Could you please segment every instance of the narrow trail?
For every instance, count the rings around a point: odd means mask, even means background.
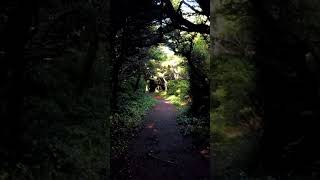
[[[143,129],[138,136],[133,142],[129,149],[128,172],[129,177],[126,179],[135,180],[209,180],[209,161],[202,157],[200,153],[193,148],[191,138],[183,137],[179,131],[176,121],[176,110],[174,106],[168,102],[159,98],[157,98],[159,102],[147,115],[145,124]]]

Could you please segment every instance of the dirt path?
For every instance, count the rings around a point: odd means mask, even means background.
[[[150,111],[146,117],[146,122],[144,128],[129,148],[128,172],[129,177],[125,178],[132,180],[204,180],[209,179],[209,161],[202,157],[200,153],[193,148],[190,138],[183,137],[179,131],[176,121],[176,110],[174,106],[167,101],[159,99],[159,103]]]

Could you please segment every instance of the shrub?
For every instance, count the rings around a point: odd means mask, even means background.
[[[168,83],[168,87],[167,94],[169,95],[173,95],[177,96],[181,98],[185,98],[188,94],[189,88],[189,82],[186,80],[169,80]]]

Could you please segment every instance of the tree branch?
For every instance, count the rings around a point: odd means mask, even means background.
[[[194,8],[194,7],[187,3],[183,0],[182,3],[189,7],[190,9],[199,14],[207,16],[206,15],[203,11],[200,11]]]
[[[210,28],[208,25],[204,24],[195,24],[186,19],[184,19],[181,15],[176,12],[170,0],[163,0],[165,3],[165,5],[168,15],[172,21],[175,28],[183,30],[190,32],[197,32],[207,34],[211,33],[210,32]]]

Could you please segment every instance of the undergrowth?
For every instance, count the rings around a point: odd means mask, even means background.
[[[43,64],[35,65],[25,74],[30,87],[37,87],[38,92],[33,92],[26,95],[24,99],[24,110],[23,115],[24,123],[24,132],[22,142],[24,146],[20,148],[22,157],[15,162],[10,159],[0,159],[0,179],[15,179],[19,180],[30,179],[100,179],[104,179],[106,175],[106,142],[110,139],[106,139],[105,133],[108,133],[107,109],[109,105],[106,99],[107,90],[105,88],[105,81],[96,79],[92,83],[90,87],[86,87],[80,95],[78,92],[78,83],[71,80],[75,75],[73,71],[65,70],[66,67],[76,69],[76,62],[64,60],[66,61],[55,61],[50,64]],[[92,76],[98,76],[106,71],[103,67],[105,62],[96,65],[93,70]],[[5,157],[6,149],[0,149],[0,156]]]
[[[209,122],[209,116],[202,114],[196,114],[192,112],[190,106],[192,102],[190,98],[189,91],[190,84],[188,80],[169,80],[168,83],[168,91],[163,91],[158,94],[164,99],[168,101],[174,105],[177,109],[177,121],[181,134],[185,136],[192,136],[193,142],[197,147],[203,147],[207,148],[209,145],[209,132],[210,130],[208,122]]]
[[[257,153],[257,149],[256,149],[261,126],[260,118],[253,106],[250,97],[255,87],[254,80],[255,71],[251,62],[247,59],[243,59],[235,57],[214,57],[215,59],[211,65],[214,70],[211,73],[211,79],[214,83],[211,88],[211,99],[210,122],[211,129],[210,133],[211,137],[211,143],[214,167],[212,171],[217,172],[215,178],[230,179],[248,179],[247,176],[248,170],[254,166]]]
[[[118,112],[114,113],[110,118],[111,125],[112,129],[111,133],[112,145],[111,149],[112,153],[112,159],[116,159],[123,155],[127,150],[128,144],[131,139],[135,136],[136,132],[139,128],[143,121],[145,113],[153,106],[158,102],[150,95],[141,92],[134,95],[128,96],[130,95],[123,94],[120,101],[124,103],[123,104]]]
[[[185,136],[191,136],[193,140],[193,144],[197,147],[205,148],[209,149],[209,136],[210,128],[208,124],[208,117],[204,116],[195,115],[190,111],[190,107],[188,106],[179,110],[177,116],[177,122],[179,126],[180,132]]]
[[[180,79],[178,80],[169,80],[168,83],[168,89],[169,90],[160,92],[159,95],[171,103],[176,106],[176,108],[183,110],[190,102],[189,89],[190,84],[189,84],[188,80],[184,80]]]

